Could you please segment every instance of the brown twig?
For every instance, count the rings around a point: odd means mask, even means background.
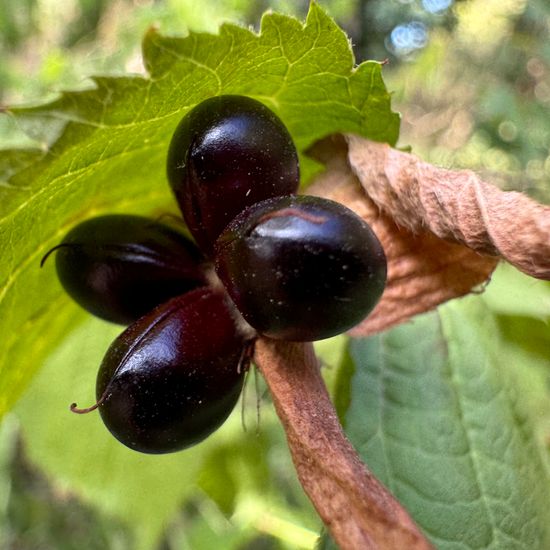
[[[416,550],[432,548],[404,509],[364,465],[343,432],[319,371],[319,367],[311,344],[280,342],[261,337],[256,344],[255,359],[270,389],[277,412],[284,427],[295,466],[302,485],[334,539],[342,550],[392,550],[399,549]]]

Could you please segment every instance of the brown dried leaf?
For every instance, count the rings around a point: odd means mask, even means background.
[[[550,207],[539,204],[519,192],[505,192],[482,180],[470,170],[455,171],[437,167],[422,161],[413,155],[396,150],[384,144],[375,143],[354,135],[345,135],[349,150],[349,165],[360,181],[367,194],[379,208],[391,216],[397,224],[413,232],[428,230],[439,238],[465,245],[481,254],[501,257],[525,273],[537,278],[550,280]]]
[[[317,144],[311,154],[326,164],[326,170],[306,192],[335,200],[348,206],[369,223],[379,238],[385,250],[388,262],[388,281],[382,299],[367,319],[350,332],[355,336],[363,336],[381,331],[406,320],[415,315],[429,310],[450,299],[467,294],[489,278],[499,259],[482,255],[463,245],[443,240],[420,226],[409,229],[406,224],[397,225],[393,217],[380,208],[365,191],[351,165],[351,144],[348,155],[348,147],[342,136],[334,136]],[[385,147],[362,139],[361,148],[354,142],[353,157],[355,166],[362,165],[361,177],[374,186],[373,182],[367,179],[361,159],[361,151],[370,152],[370,148]],[[399,204],[398,199],[392,195],[395,204]],[[373,171],[381,168],[373,165]]]
[[[343,432],[319,371],[319,367],[311,344],[294,343],[271,340],[264,337],[256,342],[255,359],[269,386],[277,412],[285,429],[290,450],[302,485],[334,539],[342,550],[388,550],[403,549],[416,550],[432,548],[404,509],[361,461]]]

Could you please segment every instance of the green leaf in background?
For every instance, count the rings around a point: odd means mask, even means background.
[[[545,323],[550,322],[550,281],[544,281],[527,276],[508,264],[502,263],[497,269],[483,294],[484,301],[488,304],[491,310],[498,314],[537,319]],[[521,333],[521,337],[526,336]]]
[[[406,507],[439,550],[476,548],[497,549],[540,549],[550,547],[550,476],[535,436],[532,403],[518,365],[509,364],[522,358],[520,353],[510,356],[502,345],[498,324],[480,296],[472,296],[443,305],[438,311],[417,317],[412,321],[373,338],[353,341],[350,346],[350,357],[355,367],[349,380],[351,400],[346,416],[347,433],[365,461]]]
[[[121,522],[110,516],[105,515],[95,507],[86,505],[73,494],[59,492],[59,488],[49,482],[42,472],[25,460],[20,437],[19,423],[14,413],[6,416],[0,426],[0,549],[24,549],[39,548],[61,550],[105,550],[105,548],[120,550],[129,550],[135,547],[131,531]]]
[[[501,354],[506,357],[506,364],[515,371],[516,377],[521,380],[522,391],[528,398],[531,415],[535,420],[536,439],[546,448],[546,455],[550,458],[550,300],[550,282],[533,279],[506,264],[502,264],[497,270],[483,295],[483,299],[494,313],[500,335]]]
[[[381,64],[368,61],[355,68],[352,53],[346,34],[313,2],[305,24],[285,15],[269,14],[263,17],[260,34],[231,24],[222,26],[218,35],[194,33],[185,38],[167,38],[151,30],[143,41],[144,62],[150,77],[93,78],[94,89],[64,93],[50,104],[10,110],[16,120],[48,153],[8,178],[0,176],[0,267],[0,333],[4,335],[0,365],[0,416],[14,404],[46,356],[64,337],[76,309],[62,293],[50,261],[42,271],[38,267],[41,258],[78,220],[106,212],[159,213],[175,209],[165,179],[165,157],[170,137],[180,118],[198,102],[215,94],[246,94],[265,102],[286,122],[300,151],[319,138],[336,131],[348,131],[394,144],[398,136],[399,118],[390,108],[390,98],[381,79]],[[25,166],[17,151],[0,152],[0,167]],[[302,167],[306,179],[313,166],[304,162]]]

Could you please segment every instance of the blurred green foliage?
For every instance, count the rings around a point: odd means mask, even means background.
[[[403,113],[401,142],[412,146],[415,152],[427,160],[443,166],[473,168],[488,180],[505,189],[520,190],[543,202],[550,202],[550,49],[550,4],[542,1],[511,0],[505,1],[470,0],[458,3],[454,11],[455,23],[450,29],[445,25],[435,28],[426,47],[420,51],[412,63],[404,64],[385,74],[389,88],[395,91],[395,104]]]
[[[550,204],[550,30],[550,6],[546,0],[467,0],[443,2],[412,0],[320,0],[320,4],[349,32],[358,58],[390,59],[383,75],[394,94],[394,105],[404,114],[400,144],[411,148],[425,159],[444,166],[473,168],[505,189],[518,189]],[[54,96],[58,90],[90,87],[87,76],[97,74],[143,73],[140,52],[141,37],[149,26],[158,25],[163,32],[184,35],[190,30],[214,32],[222,21],[231,20],[258,28],[259,18],[267,8],[304,17],[308,1],[259,0],[0,0],[0,105],[41,102]],[[217,548],[246,550],[312,548],[319,523],[299,488],[285,446],[283,435],[271,411],[264,387],[260,388],[262,416],[256,446],[224,440],[204,460],[197,484],[166,531],[159,548],[163,550]],[[36,464],[29,463],[17,417],[12,414],[0,426],[0,548],[41,549],[103,548],[124,550],[136,547],[130,527],[62,490],[54,479],[47,479]],[[540,379],[547,379],[548,357],[541,357],[548,327],[544,312],[500,312],[499,326],[510,347],[524,346],[540,359]],[[8,117],[0,117],[0,147],[25,144],[28,140]],[[328,380],[335,380],[341,343],[324,344]],[[256,397],[250,384],[245,415],[253,431]],[[540,438],[549,437],[548,415],[545,409]],[[338,390],[343,412],[349,398]],[[265,506],[276,495],[277,505]],[[528,331],[531,338],[517,338]],[[269,477],[269,489],[262,483]]]

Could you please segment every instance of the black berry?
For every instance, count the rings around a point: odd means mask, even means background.
[[[182,119],[173,136],[169,149],[167,163],[167,175],[189,229],[204,252],[211,255],[214,242],[226,225],[247,206],[271,197],[286,195],[296,192],[299,181],[299,170],[297,153],[290,134],[277,116],[261,103],[248,97],[228,95],[210,98],[194,108]]]
[[[71,407],[73,411],[83,413],[98,408],[105,425],[120,442],[134,450],[154,454],[177,451],[198,443],[219,427],[231,412],[241,392],[245,367],[242,363],[245,339],[237,330],[227,299],[223,293],[206,288],[199,288],[183,296],[177,297],[160,306],[127,328],[111,345],[100,367],[96,386],[97,404],[87,409]]]
[[[194,243],[183,234],[168,226],[143,217],[127,215],[108,215],[90,219],[79,224],[68,233],[61,243],[44,257],[43,263],[52,251],[56,250],[56,265],[58,276],[65,290],[76,302],[94,315],[113,322],[128,324],[167,300],[206,283],[205,275],[201,265],[202,257]]]
[[[269,199],[250,207],[237,216],[224,231],[216,243],[215,267],[230,296],[247,322],[259,332],[273,338],[294,341],[312,341],[329,337],[345,331],[363,320],[377,303],[384,289],[386,277],[386,259],[380,243],[369,226],[349,209],[338,203],[317,197],[295,196]]]

